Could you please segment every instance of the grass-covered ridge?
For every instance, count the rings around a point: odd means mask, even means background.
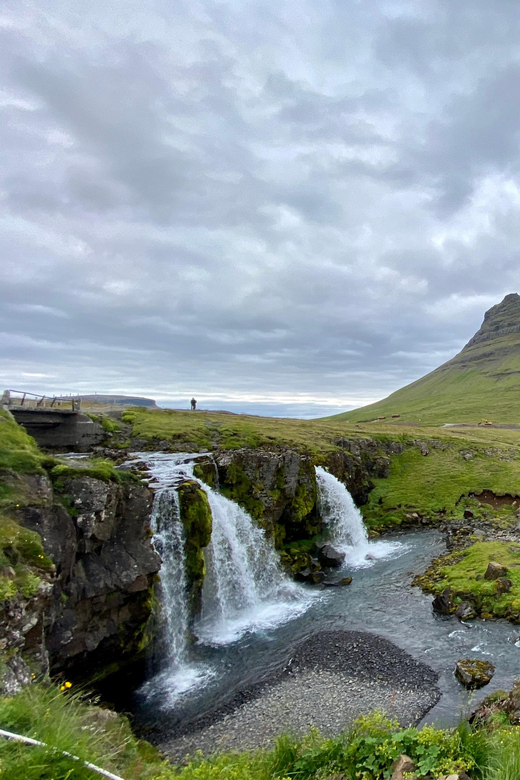
[[[488,490],[497,495],[520,495],[520,451],[508,447],[501,450],[492,450],[478,445],[468,448],[452,441],[445,441],[428,447],[428,455],[424,456],[416,446],[408,448],[400,455],[392,456],[388,479],[374,479],[375,486],[369,496],[369,502],[362,510],[368,525],[386,526],[401,523],[410,512],[417,512],[425,517],[433,519],[438,518],[462,517],[464,508],[471,507],[477,513],[486,511],[472,495]],[[507,509],[501,513],[507,515]]]
[[[367,421],[382,416],[389,417],[393,414],[401,414],[400,421],[425,423],[439,425],[446,423],[469,422],[477,423],[484,419],[497,423],[520,425],[520,296],[510,294],[499,304],[487,312],[482,327],[461,352],[452,359],[424,377],[399,390],[379,402],[339,415],[331,419],[343,419],[350,422]]]

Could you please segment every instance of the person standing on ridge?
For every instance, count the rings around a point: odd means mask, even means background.
[[[195,398],[192,398],[190,403],[191,405],[191,411],[196,410],[196,406],[197,402]]]

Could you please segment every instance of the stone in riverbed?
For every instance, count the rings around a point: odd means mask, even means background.
[[[324,587],[333,587],[346,586],[350,585],[352,581],[352,577],[344,577],[342,579],[330,582],[325,582],[323,583]]]
[[[321,565],[326,567],[337,568],[341,566],[345,558],[345,554],[337,550],[332,545],[326,544],[318,549],[318,560]]]
[[[464,686],[471,689],[481,688],[490,682],[495,672],[495,666],[489,662],[475,659],[461,659],[456,663],[455,675]]]
[[[488,565],[487,569],[484,575],[484,579],[489,580],[495,580],[500,577],[505,577],[508,571],[507,567],[495,561],[490,561]]]
[[[432,604],[433,610],[442,614],[451,614],[454,610],[454,596],[453,592],[451,588],[446,588],[442,593],[437,595],[433,600]]]

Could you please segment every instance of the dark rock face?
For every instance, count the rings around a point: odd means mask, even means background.
[[[52,558],[56,566],[56,578],[52,587],[52,599],[45,615],[45,645],[52,673],[65,672],[72,677],[83,678],[95,669],[99,671],[123,664],[142,649],[147,642],[146,625],[151,612],[154,576],[160,567],[160,559],[150,544],[149,525],[152,496],[147,488],[134,484],[123,486],[85,476],[66,480],[62,489],[62,499],[70,508],[70,515],[61,504],[48,501],[46,506],[30,506],[25,509],[19,523],[40,534],[45,552]]]
[[[476,689],[484,686],[489,683],[493,676],[495,671],[495,666],[489,662],[473,659],[461,659],[456,663],[455,675],[464,686],[471,689]]]
[[[311,537],[321,531],[321,522],[317,510],[317,490],[314,465],[310,458],[289,450],[278,453],[242,449],[220,453],[216,459],[219,474],[220,488],[223,494],[237,502],[251,514],[274,540],[275,545],[279,547],[285,542]]]

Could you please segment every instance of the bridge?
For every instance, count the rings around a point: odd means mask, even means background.
[[[81,401],[79,397],[44,396],[24,391],[7,390],[2,394],[1,407],[10,412],[18,423],[23,426],[42,448],[86,450],[102,441],[105,437],[105,433],[100,425],[81,412]]]

